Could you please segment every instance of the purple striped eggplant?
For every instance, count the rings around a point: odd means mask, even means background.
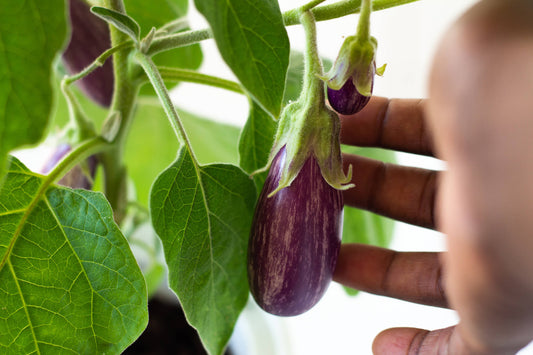
[[[293,316],[305,312],[315,305],[323,295],[331,282],[341,242],[343,200],[341,191],[330,186],[322,176],[320,167],[313,156],[308,157],[299,173],[289,186],[283,188],[270,197],[267,196],[278,187],[286,157],[285,146],[274,157],[256,207],[249,243],[248,256],[248,275],[251,292],[258,305],[269,313],[282,316]]]
[[[340,114],[347,115],[355,114],[363,109],[369,101],[371,96],[366,96],[360,93],[356,88],[352,80],[348,79],[345,83],[339,90],[335,90],[329,87],[327,89],[327,96],[331,107]],[[373,81],[372,83],[372,89],[373,87]]]
[[[71,37],[67,47],[62,55],[62,59],[67,71],[71,74],[78,73],[93,62],[96,58],[111,46],[108,24],[90,12],[90,8],[83,0],[69,0],[69,13],[71,25]],[[108,59],[102,67],[96,69],[90,74],[76,83],[84,93],[94,101],[102,106],[106,107],[110,107],[114,86],[114,81],[112,61]]]

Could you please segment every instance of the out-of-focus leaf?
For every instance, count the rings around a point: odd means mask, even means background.
[[[30,0],[28,1],[13,1],[3,2],[0,8],[0,158],[0,186],[4,175],[8,151],[24,145],[34,144],[41,140],[48,124],[53,104],[53,94],[51,82],[52,72],[52,62],[65,42],[67,32],[65,4],[65,0],[56,0],[42,1]]]

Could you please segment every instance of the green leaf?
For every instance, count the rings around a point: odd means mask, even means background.
[[[129,16],[107,8],[96,6],[91,7],[91,12],[115,27],[122,32],[129,36],[134,42],[138,42],[140,38],[140,26],[134,19]]]
[[[33,173],[14,158],[0,194],[0,305],[0,354],[86,354],[119,353],[137,338],[146,326],[148,320],[146,286],[140,270],[125,239],[113,220],[112,210],[102,194],[83,190],[72,190],[67,188],[48,185],[45,177]]]
[[[345,206],[344,210],[342,243],[360,243],[373,245],[383,247],[388,247],[392,239],[394,226],[394,221],[388,218],[363,210]],[[364,156],[369,158],[386,162],[395,162],[395,157],[394,152],[386,150],[370,148],[361,148],[349,146],[343,146],[343,152]],[[359,292],[353,289],[345,287],[346,292],[351,295],[355,295]]]
[[[247,279],[246,262],[248,238],[256,196],[255,188],[252,180],[238,167],[226,164],[217,164],[197,166],[186,148],[180,148],[176,161],[159,176],[152,187],[150,208],[154,228],[162,241],[169,272],[169,285],[176,293],[190,324],[196,328],[204,345],[210,354],[221,354],[232,333],[235,323],[247,300],[249,291]]]
[[[278,4],[276,0],[251,1],[247,0],[195,0],[196,7],[205,17],[210,25],[219,50],[222,56],[244,87],[261,106],[274,117],[278,117],[280,113],[289,58],[290,45]]]
[[[124,0],[127,12],[132,17],[140,24],[142,31],[140,36],[145,36],[152,27],[160,28],[167,23],[187,15],[188,9],[188,0],[153,0],[149,1],[143,0]],[[203,55],[199,44],[189,45],[160,53],[153,57],[154,63],[158,66],[175,67],[189,69],[198,69],[202,63]],[[144,85],[141,89],[141,95],[156,95],[151,85]],[[168,89],[177,83],[166,83]]]
[[[125,149],[125,161],[128,168],[128,172],[135,186],[139,203],[148,206],[149,189],[158,174],[167,167],[175,160],[179,144],[169,123],[165,113],[158,100],[149,98],[142,98],[139,102]],[[237,146],[239,131],[237,127],[204,119],[190,113],[179,110],[181,120],[187,131],[189,139],[193,147],[196,156],[200,163],[205,164],[214,162],[237,163]]]
[[[273,143],[277,125],[276,121],[256,103],[250,100],[250,109],[248,118],[245,125],[242,130],[239,142],[239,165],[249,174],[266,166]],[[260,190],[266,178],[266,172],[253,177],[259,190]]]
[[[31,0],[27,1],[10,1],[0,6],[0,154],[0,181],[2,181],[6,167],[6,158],[9,151],[23,145],[34,144],[41,140],[47,127],[53,104],[53,94],[51,82],[52,63],[56,55],[65,42],[67,32],[65,4],[65,0],[52,0],[46,1]]]

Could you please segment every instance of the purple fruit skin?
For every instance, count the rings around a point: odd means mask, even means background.
[[[285,157],[285,148],[282,148],[273,161],[256,207],[249,243],[248,256],[248,276],[251,292],[258,305],[269,313],[281,316],[294,316],[306,312],[318,302],[329,286],[336,264],[341,242],[343,198],[341,191],[333,188],[323,178],[314,157],[308,158],[299,174],[289,187],[284,188],[271,197],[266,196],[277,187]]]
[[[356,113],[363,109],[370,100],[370,96],[365,96],[359,93],[355,87],[352,80],[349,78],[340,90],[334,90],[328,87],[327,90],[328,100],[332,108],[337,112],[344,115],[351,115]]]
[[[71,37],[68,45],[62,56],[63,61],[67,70],[71,75],[79,72],[89,65],[101,54],[111,46],[108,24],[94,15],[90,12],[90,8],[86,3],[81,0],[69,0],[69,13],[71,24]],[[103,66],[94,70],[91,74],[76,82],[81,90],[94,101],[104,107],[109,107],[111,103],[114,86],[114,81],[112,61],[108,59]]]

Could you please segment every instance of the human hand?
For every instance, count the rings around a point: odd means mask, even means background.
[[[345,192],[345,203],[407,222],[430,228],[436,227],[447,236],[448,249],[447,253],[415,253],[399,252],[363,245],[345,245],[341,250],[335,275],[336,281],[360,290],[434,306],[455,308],[461,321],[456,327],[432,331],[408,328],[387,329],[375,339],[373,349],[376,354],[513,354],[533,340],[533,258],[529,255],[533,247],[533,160],[530,156],[533,152],[533,101],[530,97],[533,90],[533,29],[533,3],[523,0],[500,1],[483,0],[458,21],[446,35],[436,55],[430,82],[430,99],[426,101],[373,98],[365,109],[353,117],[341,117],[343,125],[341,135],[343,143],[364,146],[374,146],[427,155],[436,155],[446,161],[447,169],[441,173],[421,169],[385,164],[354,156],[345,156],[345,164],[353,164],[355,188]]]

